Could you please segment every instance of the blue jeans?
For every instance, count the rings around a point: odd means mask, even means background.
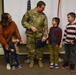
[[[12,66],[16,66],[15,65],[19,66],[20,64],[19,57],[17,53],[16,52],[16,48],[14,43],[10,42],[9,44],[11,57],[12,61]],[[15,50],[12,52],[11,49]]]
[[[21,65],[20,64],[19,58],[17,53],[16,55],[16,51],[12,52],[9,50],[5,50],[7,49],[3,46],[2,45],[4,52],[4,56],[6,64],[10,63],[9,58],[10,55],[8,54],[11,54],[12,64],[13,65],[15,65],[14,62],[17,62],[17,65]]]
[[[20,64],[19,58],[18,54],[15,54],[11,52],[11,56],[12,62],[12,66],[19,66]]]

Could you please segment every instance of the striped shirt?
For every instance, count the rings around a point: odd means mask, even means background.
[[[72,43],[70,42],[76,43],[76,23],[72,24],[74,25],[69,24],[67,25],[65,30],[64,33],[63,41],[67,44],[68,43]]]

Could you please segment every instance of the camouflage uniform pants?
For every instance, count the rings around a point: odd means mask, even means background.
[[[58,53],[59,55],[58,51],[59,47],[60,46],[56,45],[49,44],[49,48],[50,56],[50,62],[53,63],[58,63]]]
[[[27,42],[27,47],[30,60],[31,59],[35,59],[36,58],[40,60],[42,60],[43,55],[43,51],[42,48],[38,49],[36,49],[36,43],[35,45],[36,39],[34,37],[26,36],[27,41],[26,44]]]

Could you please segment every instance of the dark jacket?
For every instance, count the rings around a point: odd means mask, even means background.
[[[49,44],[52,44],[57,45],[55,44],[59,45],[61,41],[62,35],[62,31],[58,26],[56,27],[52,27],[50,28],[48,40]]]

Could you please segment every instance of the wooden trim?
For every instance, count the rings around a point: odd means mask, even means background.
[[[4,0],[2,0],[2,13],[4,13]]]

